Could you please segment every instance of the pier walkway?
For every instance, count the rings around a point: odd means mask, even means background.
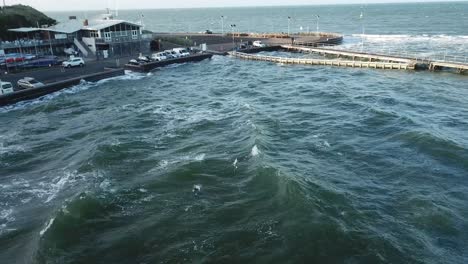
[[[280,46],[284,49],[289,50],[312,53],[317,53],[323,55],[334,55],[338,57],[346,57],[354,59],[358,58],[359,59],[366,59],[370,61],[383,61],[403,63],[411,63],[416,60],[409,58],[399,57],[388,55],[376,54],[359,52],[342,50],[336,49],[325,48],[313,47],[309,47],[286,45]]]
[[[288,58],[284,57],[268,56],[258,55],[254,55],[246,53],[238,52],[230,52],[229,54],[234,57],[247,60],[265,61],[274,63],[293,64],[315,65],[334,66],[342,67],[365,68],[383,69],[404,70],[415,70],[415,64],[411,62],[383,62],[361,61],[356,60],[352,61],[339,60],[321,59]]]
[[[354,51],[336,49],[319,47],[309,47],[294,45],[282,45],[281,48],[288,50],[292,50],[301,52],[316,53],[322,55],[328,55],[335,56],[338,58],[349,58],[355,61],[356,59],[361,60],[366,60],[372,62],[388,62],[408,64],[413,65],[413,69],[429,69],[430,71],[434,71],[444,69],[450,69],[455,70],[459,73],[463,73],[468,72],[468,63],[467,58],[461,61],[453,61],[442,59],[424,57],[409,57],[401,55],[392,55],[371,53]]]

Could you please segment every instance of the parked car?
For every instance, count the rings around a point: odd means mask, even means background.
[[[169,59],[176,58],[177,57],[174,51],[170,50],[166,50],[163,52],[168,60]]]
[[[137,61],[145,62],[147,63],[152,61],[152,59],[147,56],[139,56],[137,59]]]
[[[9,94],[14,92],[14,90],[13,85],[9,82],[1,82],[0,80],[0,95],[4,95]]]
[[[142,64],[142,62],[140,62],[135,59],[131,59],[128,64],[133,65],[137,65],[138,66]]]
[[[206,30],[205,33],[206,34],[212,34],[214,33],[210,30]]]
[[[185,57],[190,55],[190,53],[184,48],[174,48],[173,51],[174,51],[181,57]]]
[[[177,52],[173,50],[169,50],[171,51],[167,51],[171,54],[172,58],[177,58],[182,57],[180,56],[182,55]]]
[[[151,59],[155,61],[159,61],[166,60],[167,58],[165,53],[163,52],[160,52],[153,54],[151,58]]]
[[[71,58],[68,60],[63,62],[62,65],[62,66],[66,68],[77,67],[84,67],[85,65],[85,63],[83,59],[78,57],[74,57],[76,58]]]
[[[17,88],[20,90],[24,89],[39,88],[44,86],[44,84],[40,82],[39,82],[33,78],[29,77],[24,77],[26,78],[20,79],[17,83]]]
[[[253,44],[254,47],[266,47],[266,45],[260,41],[258,40],[256,41],[254,41]]]

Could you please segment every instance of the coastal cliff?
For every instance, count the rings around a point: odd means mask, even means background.
[[[13,36],[7,30],[13,28],[26,27],[36,27],[44,25],[55,25],[57,21],[47,16],[41,12],[29,6],[23,5],[14,5],[0,8],[0,40],[7,40]]]

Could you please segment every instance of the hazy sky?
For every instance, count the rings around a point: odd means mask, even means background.
[[[426,0],[416,0],[412,1],[408,0],[173,0],[169,1],[151,0],[60,0],[5,0],[7,5],[19,3],[32,6],[42,11],[65,10],[103,10],[108,6],[113,10],[117,5],[119,9],[135,9],[158,8],[179,8],[202,7],[214,7],[237,6],[263,6],[286,5],[302,5],[325,4],[345,4],[356,3],[360,4],[371,3],[402,2],[431,2]],[[446,2],[453,0],[435,0],[433,1]]]

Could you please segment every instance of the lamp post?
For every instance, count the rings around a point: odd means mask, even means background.
[[[290,34],[290,24],[291,18],[292,17],[288,16],[288,38]]]
[[[222,31],[222,35],[224,35],[224,21],[225,17],[223,16],[221,16],[221,23]]]
[[[360,17],[362,29],[361,42],[361,50],[365,49],[364,48],[364,36],[365,32],[364,21],[363,22],[364,15],[362,11],[361,12]]]
[[[54,55],[54,54],[52,46],[52,42],[51,37],[50,30],[48,30],[48,34],[49,42],[50,50],[53,57]]]
[[[320,16],[318,15],[316,15],[316,20],[317,18],[316,25],[316,32],[318,36],[319,33],[319,24]]]
[[[234,28],[237,26],[234,24],[229,25],[231,26],[232,35],[233,41],[233,51],[235,51],[235,41]]]

